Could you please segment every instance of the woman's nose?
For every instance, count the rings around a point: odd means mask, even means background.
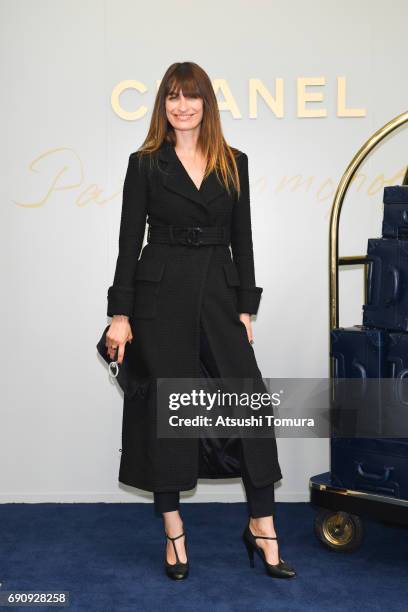
[[[182,110],[187,108],[187,100],[182,93],[180,93],[178,103],[179,101],[178,107]]]

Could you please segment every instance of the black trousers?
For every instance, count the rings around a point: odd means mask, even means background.
[[[247,501],[248,515],[254,518],[259,518],[265,516],[269,516],[274,514],[274,485],[273,483],[264,487],[258,487],[254,486],[250,478],[244,459],[241,445],[241,473]],[[173,491],[171,492],[154,492],[154,509],[157,514],[170,511],[179,510],[180,504],[180,491]],[[211,376],[215,378],[219,377],[220,375],[203,327],[200,324],[200,357]]]

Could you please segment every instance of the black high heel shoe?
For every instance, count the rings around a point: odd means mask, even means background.
[[[165,558],[165,566],[166,574],[171,578],[177,580],[183,579],[188,576],[189,568],[189,561],[184,563],[180,561],[174,541],[184,535],[186,540],[184,542],[186,554],[187,556],[187,542],[185,533],[184,532],[178,536],[172,538],[165,533],[166,537]],[[172,541],[177,561],[174,565],[167,562],[167,538]]]
[[[246,546],[251,567],[255,567],[254,558],[254,550],[259,555],[264,564],[267,574],[273,577],[282,578],[290,578],[296,576],[295,570],[290,566],[284,562],[284,560],[279,557],[279,564],[271,564],[267,562],[264,550],[256,544],[256,538],[269,539],[273,539],[277,540],[277,537],[259,536],[255,536],[251,531],[248,523],[242,535],[245,546]]]

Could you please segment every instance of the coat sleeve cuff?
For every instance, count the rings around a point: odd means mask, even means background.
[[[261,296],[263,289],[262,287],[255,287],[257,286],[249,288],[238,288],[238,309],[239,313],[243,313],[256,314],[258,310]]]
[[[125,315],[130,317],[132,315],[133,311],[135,295],[135,289],[130,287],[112,286],[108,288],[107,301],[108,299],[107,311],[107,315],[111,317],[117,314]]]

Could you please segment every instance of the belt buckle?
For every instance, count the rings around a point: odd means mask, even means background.
[[[204,233],[201,227],[188,227],[187,230],[186,240],[189,245],[194,246],[199,246],[202,242],[200,234]]]

